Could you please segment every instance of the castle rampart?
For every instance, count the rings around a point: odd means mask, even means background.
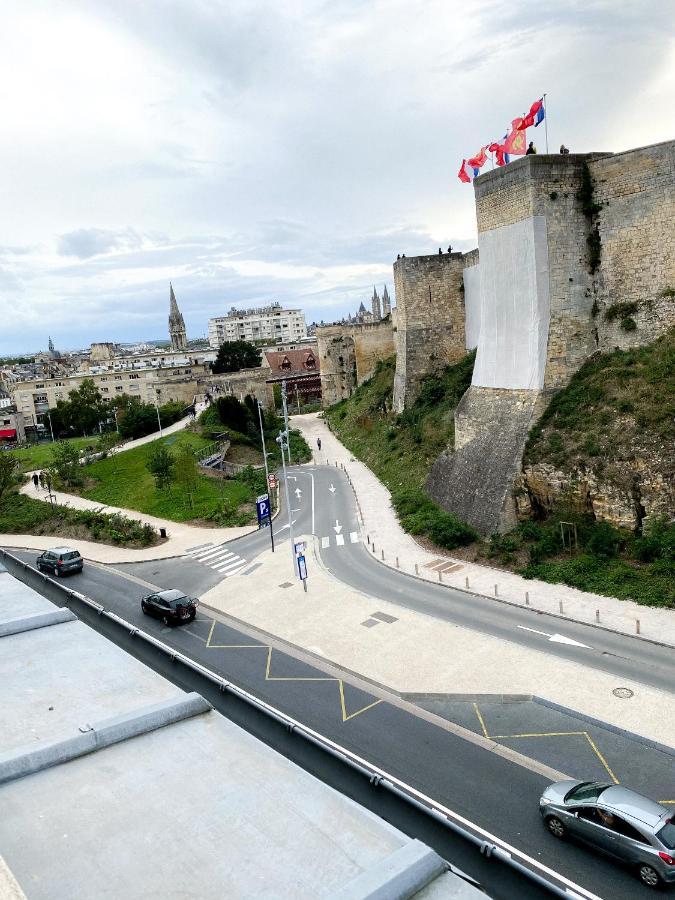
[[[350,396],[357,386],[372,376],[378,361],[391,357],[395,353],[394,332],[391,315],[376,322],[353,324],[343,324],[317,327],[316,332],[321,373],[322,395],[322,405],[326,407]]]
[[[394,271],[397,317],[396,346],[397,359],[394,387],[394,408],[399,412],[416,400],[423,377],[440,372],[446,365],[458,362],[466,353],[463,281],[464,257],[462,252],[403,258],[394,263]]]
[[[520,470],[527,433],[553,392],[565,386],[584,361],[596,350],[649,344],[675,322],[672,292],[675,283],[675,141],[616,155],[602,154],[529,156],[477,178],[475,188],[480,262],[475,271],[464,270],[464,290],[471,314],[467,316],[467,347],[477,339],[477,355],[471,387],[456,410],[454,449],[440,457],[429,476],[428,489],[434,500],[486,533],[512,526],[516,515],[512,484]],[[410,341],[399,324],[399,348]],[[415,388],[418,379],[413,377],[410,388],[399,388],[400,396]],[[477,284],[480,300],[477,326],[475,314]]]

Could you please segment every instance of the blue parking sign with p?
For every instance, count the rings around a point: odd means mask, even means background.
[[[270,517],[270,502],[268,494],[264,494],[257,497],[256,503],[258,522],[260,524]]]

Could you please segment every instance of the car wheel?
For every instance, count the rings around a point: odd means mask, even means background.
[[[638,865],[638,877],[645,886],[656,889],[660,888],[662,883],[659,875],[655,869],[650,865],[646,863]]]
[[[147,615],[148,614],[148,609],[145,603],[143,602],[141,602],[141,609],[143,613]]]
[[[557,838],[562,839],[566,836],[566,829],[562,821],[555,816],[551,816],[546,819],[546,825],[550,833]]]

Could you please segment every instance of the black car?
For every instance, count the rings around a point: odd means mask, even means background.
[[[58,577],[74,572],[82,572],[83,566],[83,559],[79,552],[70,548],[61,547],[45,551],[41,555],[37,557],[36,564],[39,571],[50,571]]]
[[[141,599],[141,608],[143,613],[157,617],[166,625],[173,623],[185,623],[194,620],[198,603],[198,599],[187,596],[177,589],[161,591],[149,595]]]

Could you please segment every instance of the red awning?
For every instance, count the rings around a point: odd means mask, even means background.
[[[16,429],[0,429],[0,439],[16,439],[17,434]]]

